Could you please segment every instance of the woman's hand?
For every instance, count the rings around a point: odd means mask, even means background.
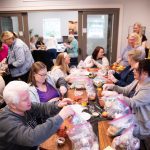
[[[107,91],[108,90],[112,90],[115,85],[113,84],[104,84],[103,87],[104,92],[106,90]]]
[[[69,98],[64,98],[63,100],[59,101],[58,106],[59,107],[61,108],[67,105],[73,104],[73,101]]]
[[[108,76],[108,80],[109,79],[114,83],[116,83],[118,81],[114,76],[113,74],[109,74]]]
[[[102,91],[101,95],[104,96],[108,97],[109,96],[117,96],[119,94],[115,91]]]

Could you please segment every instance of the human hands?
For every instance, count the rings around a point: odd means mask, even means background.
[[[71,106],[70,105],[68,106],[63,107],[61,111],[59,113],[60,117],[64,120],[70,116],[74,115],[75,113]]]
[[[67,88],[64,86],[60,86],[60,88],[59,89],[62,96],[62,98],[67,91]]]
[[[115,96],[119,94],[115,91],[102,91],[101,95],[104,96],[108,97],[109,96]]]
[[[118,81],[114,76],[113,74],[108,74],[108,80],[109,78],[112,82],[113,80],[113,83],[116,83]]]
[[[103,87],[104,92],[106,90],[112,90],[115,85],[113,84],[104,84]]]
[[[61,108],[69,104],[72,104],[74,102],[69,98],[65,98],[58,103],[58,107],[62,107]]]
[[[116,72],[113,70],[108,70],[108,75],[113,74]]]

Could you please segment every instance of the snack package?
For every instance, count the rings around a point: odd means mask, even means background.
[[[137,138],[133,136],[133,131],[134,127],[133,125],[131,126],[125,131],[124,132],[123,134],[119,136],[114,138],[112,144],[112,148],[116,149],[117,150],[138,150],[140,147],[140,140]]]
[[[73,144],[73,150],[97,150],[99,149],[98,142],[97,138],[93,131],[91,124],[85,120],[83,119],[85,118],[80,117],[80,115],[79,114],[75,114],[72,119],[71,122],[71,123],[73,126],[73,128],[69,129],[67,132],[68,135]]]
[[[130,113],[130,114],[123,116],[119,118],[113,120],[109,122],[110,125],[107,131],[108,135],[111,136],[117,136],[121,134],[124,130],[128,128],[132,125],[134,124],[134,118],[133,114]]]
[[[116,95],[118,96],[105,97],[101,98],[103,99],[105,103],[104,108],[105,112],[106,110],[108,114],[108,117],[110,117],[114,119],[115,118],[117,118],[125,115],[131,113],[130,107],[129,107],[125,101],[121,100],[120,101],[120,97],[119,99],[120,95]]]

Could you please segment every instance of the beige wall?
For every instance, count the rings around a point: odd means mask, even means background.
[[[146,25],[146,34],[149,40],[150,40],[150,18],[149,20],[150,9],[148,8],[150,5],[150,1],[148,0],[0,0],[0,11],[10,11],[15,10],[13,11],[20,10],[49,10],[68,9],[74,9],[93,8],[120,8],[120,14],[119,27],[118,46],[118,53],[126,44],[126,39],[128,32],[128,27],[132,25],[135,22],[141,22],[145,27]]]

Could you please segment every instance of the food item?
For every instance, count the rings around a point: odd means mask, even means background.
[[[105,111],[103,112],[102,113],[102,117],[108,117],[108,113]]]
[[[98,89],[97,87],[97,96],[99,97],[103,96],[101,94],[103,89],[99,87]]]
[[[99,114],[98,112],[93,112],[92,115],[96,117],[100,115]]]
[[[108,146],[103,150],[116,150],[112,148],[113,147]]]
[[[89,73],[88,77],[91,78],[95,78],[96,76],[97,75],[93,73]]]
[[[57,132],[57,135],[60,137],[66,137],[68,135],[66,133],[67,127],[63,125],[61,125],[61,126]]]
[[[102,99],[99,99],[99,105],[102,107],[104,107],[105,103]]]
[[[111,127],[110,125],[108,129],[107,130],[107,134],[110,136],[116,136],[119,130],[119,128],[111,125]]]

